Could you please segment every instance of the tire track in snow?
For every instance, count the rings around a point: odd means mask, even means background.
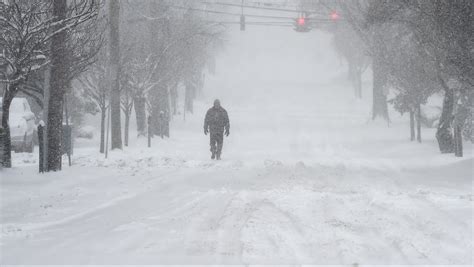
[[[93,216],[94,215],[99,215],[99,217],[103,217],[106,210],[123,203],[127,203],[131,200],[138,197],[142,196],[144,194],[148,193],[153,190],[148,189],[144,190],[140,190],[137,192],[125,194],[119,196],[105,201],[93,207],[66,217],[60,219],[43,222],[33,223],[16,223],[0,224],[2,230],[0,233],[0,237],[8,236],[14,228],[16,233],[19,228],[23,232],[30,232],[50,229],[51,228],[55,228],[54,231],[59,226],[70,224]],[[173,173],[176,173],[180,170],[174,170],[158,175],[154,176],[152,179],[148,179],[143,182],[149,183],[155,181],[159,178],[169,175]]]
[[[445,224],[440,224],[436,222],[441,222],[445,223],[446,218],[456,225],[460,223],[458,220],[449,216],[446,212],[423,196],[402,193],[397,195],[395,199],[385,198],[383,203],[371,202],[372,211],[368,218],[373,218],[375,213],[377,218],[384,218],[381,223],[368,220],[367,225],[377,226],[371,229],[375,236],[383,239],[385,244],[391,244],[387,249],[395,249],[404,261],[414,263],[437,263],[444,258],[436,259],[440,256],[439,251],[448,248],[454,252],[454,247],[458,252],[459,258],[465,258],[462,251],[455,246],[459,240],[452,239],[451,236],[446,236],[446,234],[452,233],[453,229],[447,229]],[[409,208],[405,210],[398,209],[392,205],[400,201],[401,196],[405,198],[403,201],[410,204],[417,209]],[[418,216],[419,210],[423,210],[424,214],[430,214],[430,218],[425,218]],[[413,233],[413,229],[418,229],[415,235],[407,235],[406,233]],[[429,244],[437,244],[438,249],[434,249],[433,245]],[[457,259],[451,259],[453,263]],[[464,252],[469,253],[467,248]],[[444,262],[446,265],[450,262]],[[386,213],[390,210],[390,214]],[[450,224],[449,228],[453,227]]]
[[[278,207],[268,199],[251,196],[249,192],[240,192],[234,196],[226,206],[225,211],[218,222],[218,241],[217,252],[221,262],[236,264],[244,264],[250,260],[254,259],[258,261],[267,258],[272,254],[268,251],[276,252],[275,255],[285,253],[291,253],[284,258],[290,262],[297,262],[310,259],[306,253],[301,253],[305,242],[303,229],[292,215]],[[265,243],[267,248],[254,250],[254,244],[261,245]],[[245,242],[248,237],[254,238],[249,242]],[[271,248],[267,247],[271,244]]]
[[[88,215],[95,213],[97,213],[110,207],[116,205],[120,202],[128,200],[134,198],[138,194],[128,194],[121,196],[108,201],[95,207],[64,218],[52,221],[45,222],[39,223],[17,224],[9,223],[11,224],[2,224],[2,229],[17,228],[28,231],[34,231],[70,223],[70,222],[84,218]]]
[[[311,261],[311,252],[306,248],[307,243],[306,234],[302,226],[294,216],[287,211],[280,208],[272,202],[267,199],[263,199],[258,203],[256,208],[251,215],[243,230],[244,242],[244,258],[247,263],[254,259],[262,261],[263,257],[267,259],[272,255],[276,256],[270,261],[267,260],[261,263],[298,263]],[[262,240],[268,240],[273,245],[269,249]],[[264,253],[267,255],[260,255],[254,252]],[[254,245],[261,246],[259,249]],[[253,239],[257,236],[257,240]]]

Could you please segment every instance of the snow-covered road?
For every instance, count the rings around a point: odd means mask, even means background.
[[[468,170],[473,162],[465,161],[440,169],[395,172],[362,168],[358,170],[301,163],[291,166],[278,162],[268,162],[261,168],[243,166],[240,162],[227,161],[192,167],[159,167],[147,170],[156,174],[131,176],[128,170],[103,172],[98,166],[73,177],[64,177],[60,174],[35,177],[12,175],[2,179],[2,232],[1,247],[3,263],[40,264],[177,264],[249,264],[348,264],[357,262],[367,264],[469,264],[472,250],[471,217],[472,197]],[[431,179],[419,179],[429,175]]]
[[[153,140],[154,149],[146,149],[144,139],[122,152],[113,152],[107,160],[85,141],[79,141],[73,168],[65,167],[63,172],[36,176],[35,158],[27,155],[16,155],[17,168],[1,171],[1,247],[2,263],[11,264],[309,264],[470,264],[472,259],[472,154],[463,160],[437,153],[433,139],[428,136],[424,145],[412,144],[406,140],[405,128],[395,123],[391,128],[366,123],[366,114],[360,111],[335,109],[321,104],[304,106],[302,98],[299,106],[289,107],[271,116],[261,109],[231,107],[232,135],[226,142],[224,160],[219,163],[208,159],[207,138],[201,134],[201,116],[188,117],[187,122],[176,122],[174,137],[168,141]],[[269,102],[262,105],[265,109],[272,109]],[[295,124],[286,128],[285,121]],[[200,105],[197,114],[206,107]],[[345,131],[350,126],[350,135]]]
[[[153,148],[147,149],[145,140],[131,140],[131,147],[112,152],[108,160],[99,154],[97,140],[77,140],[72,168],[65,166],[61,173],[37,174],[37,157],[25,154],[14,154],[14,169],[0,171],[0,264],[317,264],[472,264],[473,147],[466,144],[466,157],[461,159],[439,154],[432,129],[423,129],[424,144],[409,143],[408,121],[392,112],[392,125],[370,121],[370,90],[364,91],[364,100],[355,100],[349,85],[342,82],[346,76],[328,49],[330,40],[326,35],[299,35],[284,39],[278,31],[270,41],[254,49],[259,32],[248,32],[246,55],[231,51],[235,61],[227,59],[228,65],[235,68],[208,81],[204,96],[196,104],[194,115],[173,118],[171,140],[153,139]],[[223,162],[210,161],[207,137],[202,132],[203,115],[215,96],[220,97],[231,118],[231,137],[225,140]],[[319,83],[284,83],[279,79],[298,63],[309,73],[305,77]],[[300,44],[312,45],[309,36],[317,36],[317,43],[324,48],[315,55],[308,54]],[[273,83],[259,83],[249,88],[247,80],[258,80],[267,66],[273,66],[265,73]],[[239,85],[236,71],[244,69]],[[304,68],[312,62],[320,63],[319,67]],[[278,65],[278,61],[290,62],[290,65]]]

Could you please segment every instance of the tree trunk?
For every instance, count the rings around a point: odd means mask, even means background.
[[[195,92],[195,86],[191,84],[187,84],[185,90],[185,110],[193,114],[193,103]]]
[[[361,73],[359,69],[354,62],[349,62],[348,65],[349,78],[351,82],[354,89],[354,94],[356,98],[362,98],[361,85]]]
[[[152,117],[148,116],[147,121],[147,126],[148,124],[147,130],[148,146],[150,149],[151,145],[152,131],[152,125],[151,118]]]
[[[455,125],[454,128],[454,152],[456,157],[463,157],[463,151],[462,125]]]
[[[356,97],[359,97],[357,98],[362,99],[362,71],[358,68],[356,72],[356,78],[355,76],[356,82],[355,81],[356,86]]]
[[[416,116],[417,116],[416,120],[417,124],[417,140],[420,144],[422,142],[421,131],[421,106],[418,102],[416,110],[417,114]]]
[[[178,89],[178,84],[176,83],[171,87],[170,92],[171,104],[172,114],[175,115],[177,114],[177,107]]]
[[[161,135],[160,130],[160,123],[159,125],[161,113],[164,113],[165,116],[168,116],[170,110],[169,97],[168,91],[166,87],[162,85],[160,85],[155,87],[155,91],[151,94],[152,104],[153,102],[152,109],[152,121],[153,131],[154,135]]]
[[[440,119],[439,124],[436,135],[441,153],[454,153],[454,141],[452,131],[453,112],[454,104],[454,92],[450,89],[446,87],[445,92],[442,113]]]
[[[101,124],[100,141],[100,153],[104,153],[105,151],[105,129],[106,115],[107,109],[106,107],[102,107],[101,110]]]
[[[145,136],[147,135],[146,118],[146,99],[143,97],[135,97],[134,100],[134,105],[136,117],[137,124],[137,128],[138,136]]]
[[[161,112],[169,115],[170,109],[170,105],[168,87],[168,83],[163,81],[152,89],[150,92],[152,115],[151,117],[152,121],[152,129],[154,134],[160,135],[159,130],[159,120]],[[156,21],[150,20],[148,24],[149,36],[149,45],[150,53],[154,53],[157,48],[157,44],[161,44],[162,46],[160,49],[163,49],[163,46],[167,41],[164,35],[165,40],[164,41],[157,39],[160,35],[159,31],[160,27],[163,28],[162,25],[156,24]],[[162,6],[158,6],[164,3],[161,1],[150,1],[150,11],[153,16],[159,16],[163,14]],[[154,76],[153,80],[159,80],[159,77]]]
[[[48,113],[49,109],[48,104],[49,106],[48,100],[50,95],[51,67],[47,66],[45,70],[44,87],[43,101],[44,105],[43,112],[43,118],[42,118],[45,125],[44,124],[43,133],[43,153],[39,156],[42,156],[43,163],[42,168],[43,172],[47,172],[48,166],[47,157],[48,159],[48,136],[47,138],[48,126],[47,124],[48,120]],[[49,47],[51,47],[50,44]]]
[[[120,91],[120,57],[121,59],[120,50],[120,43],[119,30],[120,18],[119,20],[120,12],[120,1],[108,1],[109,5],[110,32],[109,33],[109,68],[111,92],[111,101],[110,105],[111,111],[111,149],[122,149],[121,122],[121,114]]]
[[[125,115],[125,121],[124,138],[124,142],[126,147],[128,147],[129,143],[129,127],[130,117],[130,113],[126,112]]]
[[[410,131],[411,141],[415,141],[415,114],[414,110],[410,110]]]
[[[195,93],[194,99],[195,99],[199,96],[202,96],[205,82],[205,75],[202,73],[201,72],[198,76],[198,87]]]
[[[3,152],[1,156],[1,166],[5,168],[12,168],[11,155],[11,139],[9,123],[9,116],[10,106],[14,96],[11,93],[11,88],[5,90],[3,97],[2,110],[2,127],[4,132],[3,135]],[[15,85],[9,85],[12,86],[17,86]]]
[[[47,124],[48,146],[47,171],[60,171],[62,166],[62,133],[63,111],[63,104],[65,91],[67,87],[67,72],[68,56],[66,52],[66,38],[67,32],[63,31],[52,38],[51,45],[51,66],[50,89],[50,95],[48,101],[48,120]],[[62,20],[66,17],[67,7],[67,0],[55,0],[53,3],[53,17],[55,17],[57,21]]]
[[[386,84],[386,73],[384,73],[382,60],[380,59],[378,55],[375,55],[373,59],[373,67],[372,65],[373,73],[373,110],[372,108],[373,115],[373,119],[376,119],[378,117],[382,117],[384,120],[389,121],[388,110],[387,99],[384,88]]]
[[[456,157],[463,157],[463,132],[465,124],[468,119],[471,112],[469,106],[473,104],[470,102],[469,97],[464,96],[461,92],[458,99],[455,100],[454,117],[453,125],[454,131],[454,152]]]

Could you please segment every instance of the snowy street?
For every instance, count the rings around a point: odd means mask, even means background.
[[[468,181],[453,176],[463,188],[447,188],[442,176],[431,182],[415,181],[417,172],[401,172],[395,177],[386,170],[353,170],[342,167],[304,166],[285,166],[271,165],[257,170],[244,168],[233,162],[176,171],[174,167],[155,170],[161,174],[132,177],[121,173],[97,181],[91,169],[78,177],[79,181],[62,181],[57,178],[52,181],[37,181],[45,185],[34,191],[10,191],[17,196],[3,203],[2,249],[5,263],[21,263],[66,264],[71,262],[103,264],[210,263],[229,264],[258,263],[265,264],[288,263],[346,264],[351,262],[380,263],[393,262],[411,264],[428,264],[433,261],[449,263],[467,263],[471,254],[470,219],[467,215],[472,204]],[[2,189],[11,188],[20,181],[10,181],[2,183]],[[19,256],[26,250],[30,252],[28,261]],[[56,255],[70,255],[66,258],[57,258]],[[449,168],[441,173],[449,176]]]
[[[0,169],[0,265],[84,265],[211,264],[215,265],[280,264],[349,265],[454,265],[473,266],[473,201],[474,145],[465,138],[462,157],[441,153],[435,136],[445,96],[441,89],[416,102],[422,142],[410,141],[410,111],[402,116],[391,101],[397,96],[411,98],[384,84],[375,89],[372,67],[372,57],[358,65],[363,67],[358,76],[362,95],[355,96],[354,82],[349,80],[347,59],[336,52],[335,33],[338,28],[315,24],[310,32],[297,31],[298,27],[307,26],[301,11],[269,13],[270,0],[258,6],[252,15],[292,16],[284,29],[278,21],[264,27],[261,21],[271,22],[268,17],[257,19],[241,32],[238,23],[243,7],[213,7],[223,18],[207,14],[203,23],[224,31],[217,43],[181,41],[186,35],[199,36],[196,22],[188,18],[191,9],[175,10],[160,8],[149,14],[148,3],[188,4],[208,10],[202,1],[145,1],[142,6],[123,1],[120,10],[116,1],[104,1],[122,16],[105,36],[125,39],[120,50],[136,61],[127,68],[119,65],[125,60],[109,56],[96,60],[107,65],[114,58],[114,66],[96,66],[87,72],[97,83],[97,96],[102,93],[104,110],[114,101],[117,143],[121,143],[124,130],[124,96],[122,86],[118,69],[129,75],[143,94],[129,103],[141,101],[144,128],[156,130],[144,122],[152,117],[161,128],[165,115],[161,105],[174,97],[178,107],[170,122],[170,138],[161,139],[156,134],[149,149],[146,137],[137,137],[136,105],[130,112],[130,145],[109,151],[108,158],[99,153],[101,110],[94,106],[96,114],[80,116],[83,129],[91,129],[90,135],[75,139],[71,167],[66,157],[56,153],[58,172],[38,173],[38,147],[31,153],[11,153],[12,168]],[[203,133],[204,116],[215,100],[219,98],[230,119],[230,137],[225,137],[221,161],[211,160],[209,135]],[[390,116],[373,118],[373,92],[378,92]],[[167,23],[177,21],[172,36],[160,27],[165,16]],[[164,59],[150,55],[168,45],[171,49]],[[187,88],[196,75],[204,88]],[[103,84],[111,71],[116,75],[110,82],[111,92]],[[297,1],[287,1],[280,8],[296,8]],[[211,63],[193,62],[206,56],[216,60]],[[211,20],[224,20],[233,24],[216,26]],[[182,44],[207,50],[185,51]],[[60,131],[55,132],[57,149],[61,148]],[[356,37],[342,37],[345,42],[352,44]],[[85,83],[76,83],[73,92],[77,92]],[[152,43],[155,37],[170,43]],[[188,66],[188,75],[177,73]],[[420,123],[422,110],[427,122]],[[233,12],[233,17],[227,18],[224,12]],[[314,17],[315,22],[331,19]],[[406,9],[402,14],[418,14]],[[119,50],[108,44],[104,49]],[[141,34],[151,40],[140,40]],[[69,114],[83,112],[71,109]],[[58,96],[58,103],[67,97]],[[212,30],[208,36],[219,35]],[[87,98],[80,94],[80,102]]]
[[[169,141],[152,140],[161,150],[148,150],[144,139],[134,148],[112,153],[106,161],[88,141],[78,141],[72,168],[64,166],[64,172],[37,176],[35,159],[24,155],[17,164],[25,166],[3,172],[1,181],[2,213],[1,250],[4,264],[67,264],[72,262],[82,264],[348,264],[356,263],[373,264],[440,264],[469,264],[472,253],[472,158],[460,160],[444,155],[432,155],[436,147],[432,135],[415,150],[406,139],[405,129],[396,123],[392,127],[400,130],[398,135],[385,126],[373,125],[367,126],[365,113],[351,108],[335,109],[318,100],[317,105],[304,105],[304,99],[298,99],[302,105],[292,107],[269,118],[263,109],[255,114],[255,107],[230,108],[233,127],[224,147],[223,162],[209,160],[207,137],[201,133],[201,116],[188,117],[186,122],[177,119],[175,136]],[[277,127],[290,118],[298,127]],[[346,136],[344,128],[351,126],[352,136]],[[264,109],[273,107],[270,103],[263,103]],[[316,95],[328,97],[322,90]],[[305,115],[298,110],[313,111]],[[206,108],[202,104],[197,115]],[[27,250],[29,258],[22,257]],[[369,147],[363,145],[371,139]]]

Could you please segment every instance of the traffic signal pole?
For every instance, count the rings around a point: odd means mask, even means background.
[[[241,6],[241,10],[240,25],[240,29],[241,31],[245,31],[246,27],[245,21],[244,8],[244,0],[242,0]]]

